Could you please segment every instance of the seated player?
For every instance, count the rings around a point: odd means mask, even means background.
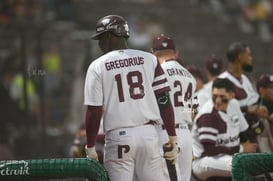
[[[242,152],[256,152],[257,144],[249,141],[247,130],[249,126],[241,110],[238,101],[234,97],[234,85],[227,78],[218,78],[213,82],[212,89],[212,98],[207,101],[196,116],[194,120],[194,124],[192,129],[193,143],[193,149],[194,159],[192,165],[193,174],[198,178],[202,180],[206,180],[213,179],[210,177],[226,177],[231,181],[231,172],[232,158],[235,153]],[[223,181],[223,178],[219,179]]]

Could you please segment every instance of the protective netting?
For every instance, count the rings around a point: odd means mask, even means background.
[[[239,153],[234,156],[234,157],[232,161],[232,177],[233,181],[252,181],[252,176],[260,175],[266,173],[273,172],[273,153]]]
[[[29,160],[4,160],[0,161],[0,180],[8,181],[11,180],[13,181],[18,180],[45,180],[53,179],[76,178],[83,178],[88,179],[94,181],[107,181],[107,174],[105,170],[101,164],[94,160],[85,158],[66,158],[62,159],[51,159]]]

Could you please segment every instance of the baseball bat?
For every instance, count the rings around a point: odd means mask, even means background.
[[[175,164],[172,164],[170,160],[165,159],[169,175],[170,179],[170,181],[177,181],[177,174]],[[167,151],[168,152],[172,150],[172,147],[167,144],[169,143],[165,143],[163,146],[164,155]]]

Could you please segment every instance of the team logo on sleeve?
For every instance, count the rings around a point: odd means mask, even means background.
[[[166,96],[162,96],[158,98],[158,103],[162,105],[163,105],[167,104],[169,100],[168,97],[169,96],[164,95]]]
[[[232,123],[233,127],[236,127],[239,123],[239,119],[238,115],[235,115],[231,117],[231,120],[233,124]]]

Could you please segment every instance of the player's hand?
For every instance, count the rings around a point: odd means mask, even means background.
[[[251,105],[253,106],[249,106],[248,111],[248,112],[257,116],[260,118],[268,118],[269,115],[268,110],[264,105]]]
[[[95,146],[88,148],[86,145],[85,147],[86,153],[86,157],[88,158],[95,159],[93,160],[99,161],[98,158],[97,151],[96,153]]]
[[[170,151],[166,151],[164,154],[164,157],[168,160],[169,160],[174,164],[175,164],[178,158],[179,152],[180,152],[180,148],[178,146],[177,141],[177,137],[175,136],[169,136],[169,141],[165,146],[170,148]]]

